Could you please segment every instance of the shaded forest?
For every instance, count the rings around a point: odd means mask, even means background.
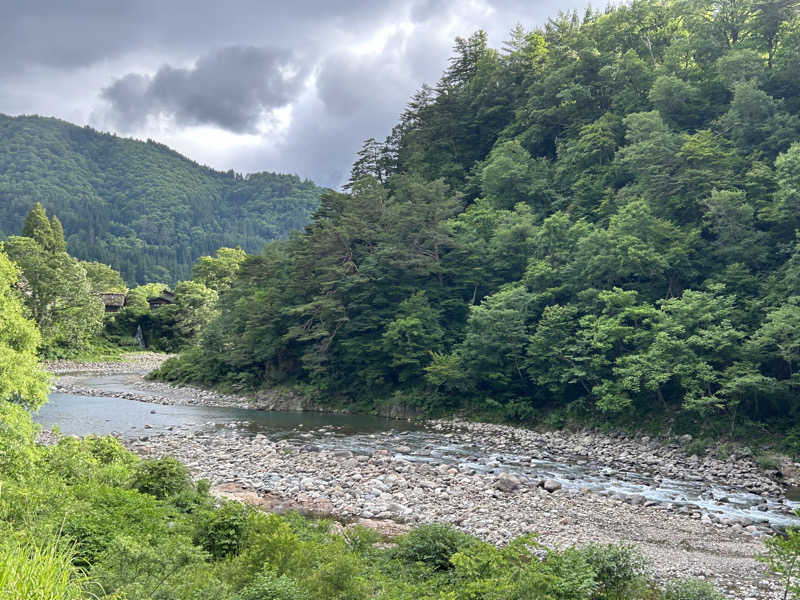
[[[120,271],[129,285],[158,281],[172,283],[189,277],[192,263],[200,256],[214,253],[219,247],[239,247],[255,253],[269,240],[285,238],[290,231],[305,226],[318,203],[321,189],[293,175],[259,173],[243,176],[232,171],[218,172],[190,161],[162,144],[125,139],[55,119],[32,116],[16,117],[0,116],[0,240],[19,232],[28,213],[37,201],[62,220],[70,253],[81,260],[102,262]]]

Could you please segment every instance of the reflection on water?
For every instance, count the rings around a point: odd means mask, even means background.
[[[56,424],[62,433],[70,435],[85,435],[91,433],[102,435],[115,433],[125,437],[135,437],[160,433],[183,427],[199,431],[233,426],[242,431],[254,434],[286,434],[299,428],[312,429],[328,426],[335,427],[339,435],[391,431],[411,431],[420,429],[419,425],[407,422],[371,416],[303,412],[262,411],[234,408],[223,408],[199,406],[163,405],[110,397],[96,397],[59,393],[51,393],[50,400],[35,416],[36,421],[48,429]]]

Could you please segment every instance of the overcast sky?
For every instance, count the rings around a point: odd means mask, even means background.
[[[195,160],[221,170],[291,172],[310,178],[321,185],[338,186],[347,176],[355,154],[366,137],[385,138],[411,95],[423,83],[435,84],[447,64],[454,38],[485,29],[491,46],[499,48],[516,22],[533,29],[561,10],[584,7],[587,1],[521,0],[293,0],[281,3],[265,0],[0,0],[0,113],[54,116],[79,124],[142,139],[153,137]]]

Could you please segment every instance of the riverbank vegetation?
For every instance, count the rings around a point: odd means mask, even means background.
[[[715,600],[723,597],[708,584],[674,580],[663,594],[648,577],[647,564],[632,546],[614,545],[557,551],[544,548],[531,537],[519,538],[501,550],[444,525],[421,526],[390,544],[382,543],[378,533],[359,527],[343,527],[329,520],[266,514],[232,501],[215,501],[204,482],[193,483],[182,465],[171,459],[139,460],[112,438],[63,439],[54,446],[35,445],[33,426],[23,408],[4,402],[0,448],[13,436],[14,454],[1,453],[3,487],[0,502],[0,595],[16,598],[195,600],[199,598],[226,600],[434,599],[449,600],[547,598],[570,600],[682,598]],[[675,595],[679,589],[692,589],[691,595]]]
[[[392,403],[435,414],[457,412],[530,423],[548,415],[552,422],[657,422],[660,428],[738,437],[748,432],[781,432],[797,452],[800,435],[797,370],[800,329],[798,210],[800,199],[800,26],[797,3],[646,0],[582,14],[562,14],[536,30],[515,29],[502,49],[489,48],[483,31],[457,41],[450,65],[435,86],[422,86],[385,142],[366,141],[345,193],[327,192],[306,231],[247,258],[229,290],[219,296],[219,316],[206,328],[198,345],[161,369],[163,379],[242,389],[298,384],[331,405],[377,410]]]

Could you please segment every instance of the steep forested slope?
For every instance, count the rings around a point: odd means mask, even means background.
[[[370,139],[359,156],[347,194],[328,193],[304,235],[244,263],[235,286],[221,298],[222,314],[206,333],[202,347],[163,369],[167,377],[263,386],[284,381],[305,381],[328,396],[368,402],[390,397],[442,410],[463,407],[524,419],[553,407],[565,414],[639,414],[655,410],[689,421],[715,423],[729,430],[750,419],[787,427],[797,422],[800,350],[800,257],[795,232],[800,225],[800,29],[797,1],[641,0],[597,13],[559,16],[535,31],[515,30],[502,50],[489,49],[483,32],[457,41],[451,64],[435,87],[423,87],[412,99],[395,130],[383,144]]]
[[[291,229],[302,229],[318,204],[320,188],[295,176],[261,173],[245,176],[214,171],[191,161],[160,144],[121,138],[53,119],[36,117],[0,117],[0,239],[20,233],[25,216],[37,200],[62,220],[71,253],[81,259],[101,261],[119,270],[130,284],[151,281],[173,282],[189,276],[192,262],[201,255],[213,254],[220,246],[240,247],[257,252],[267,240],[285,237]]]

